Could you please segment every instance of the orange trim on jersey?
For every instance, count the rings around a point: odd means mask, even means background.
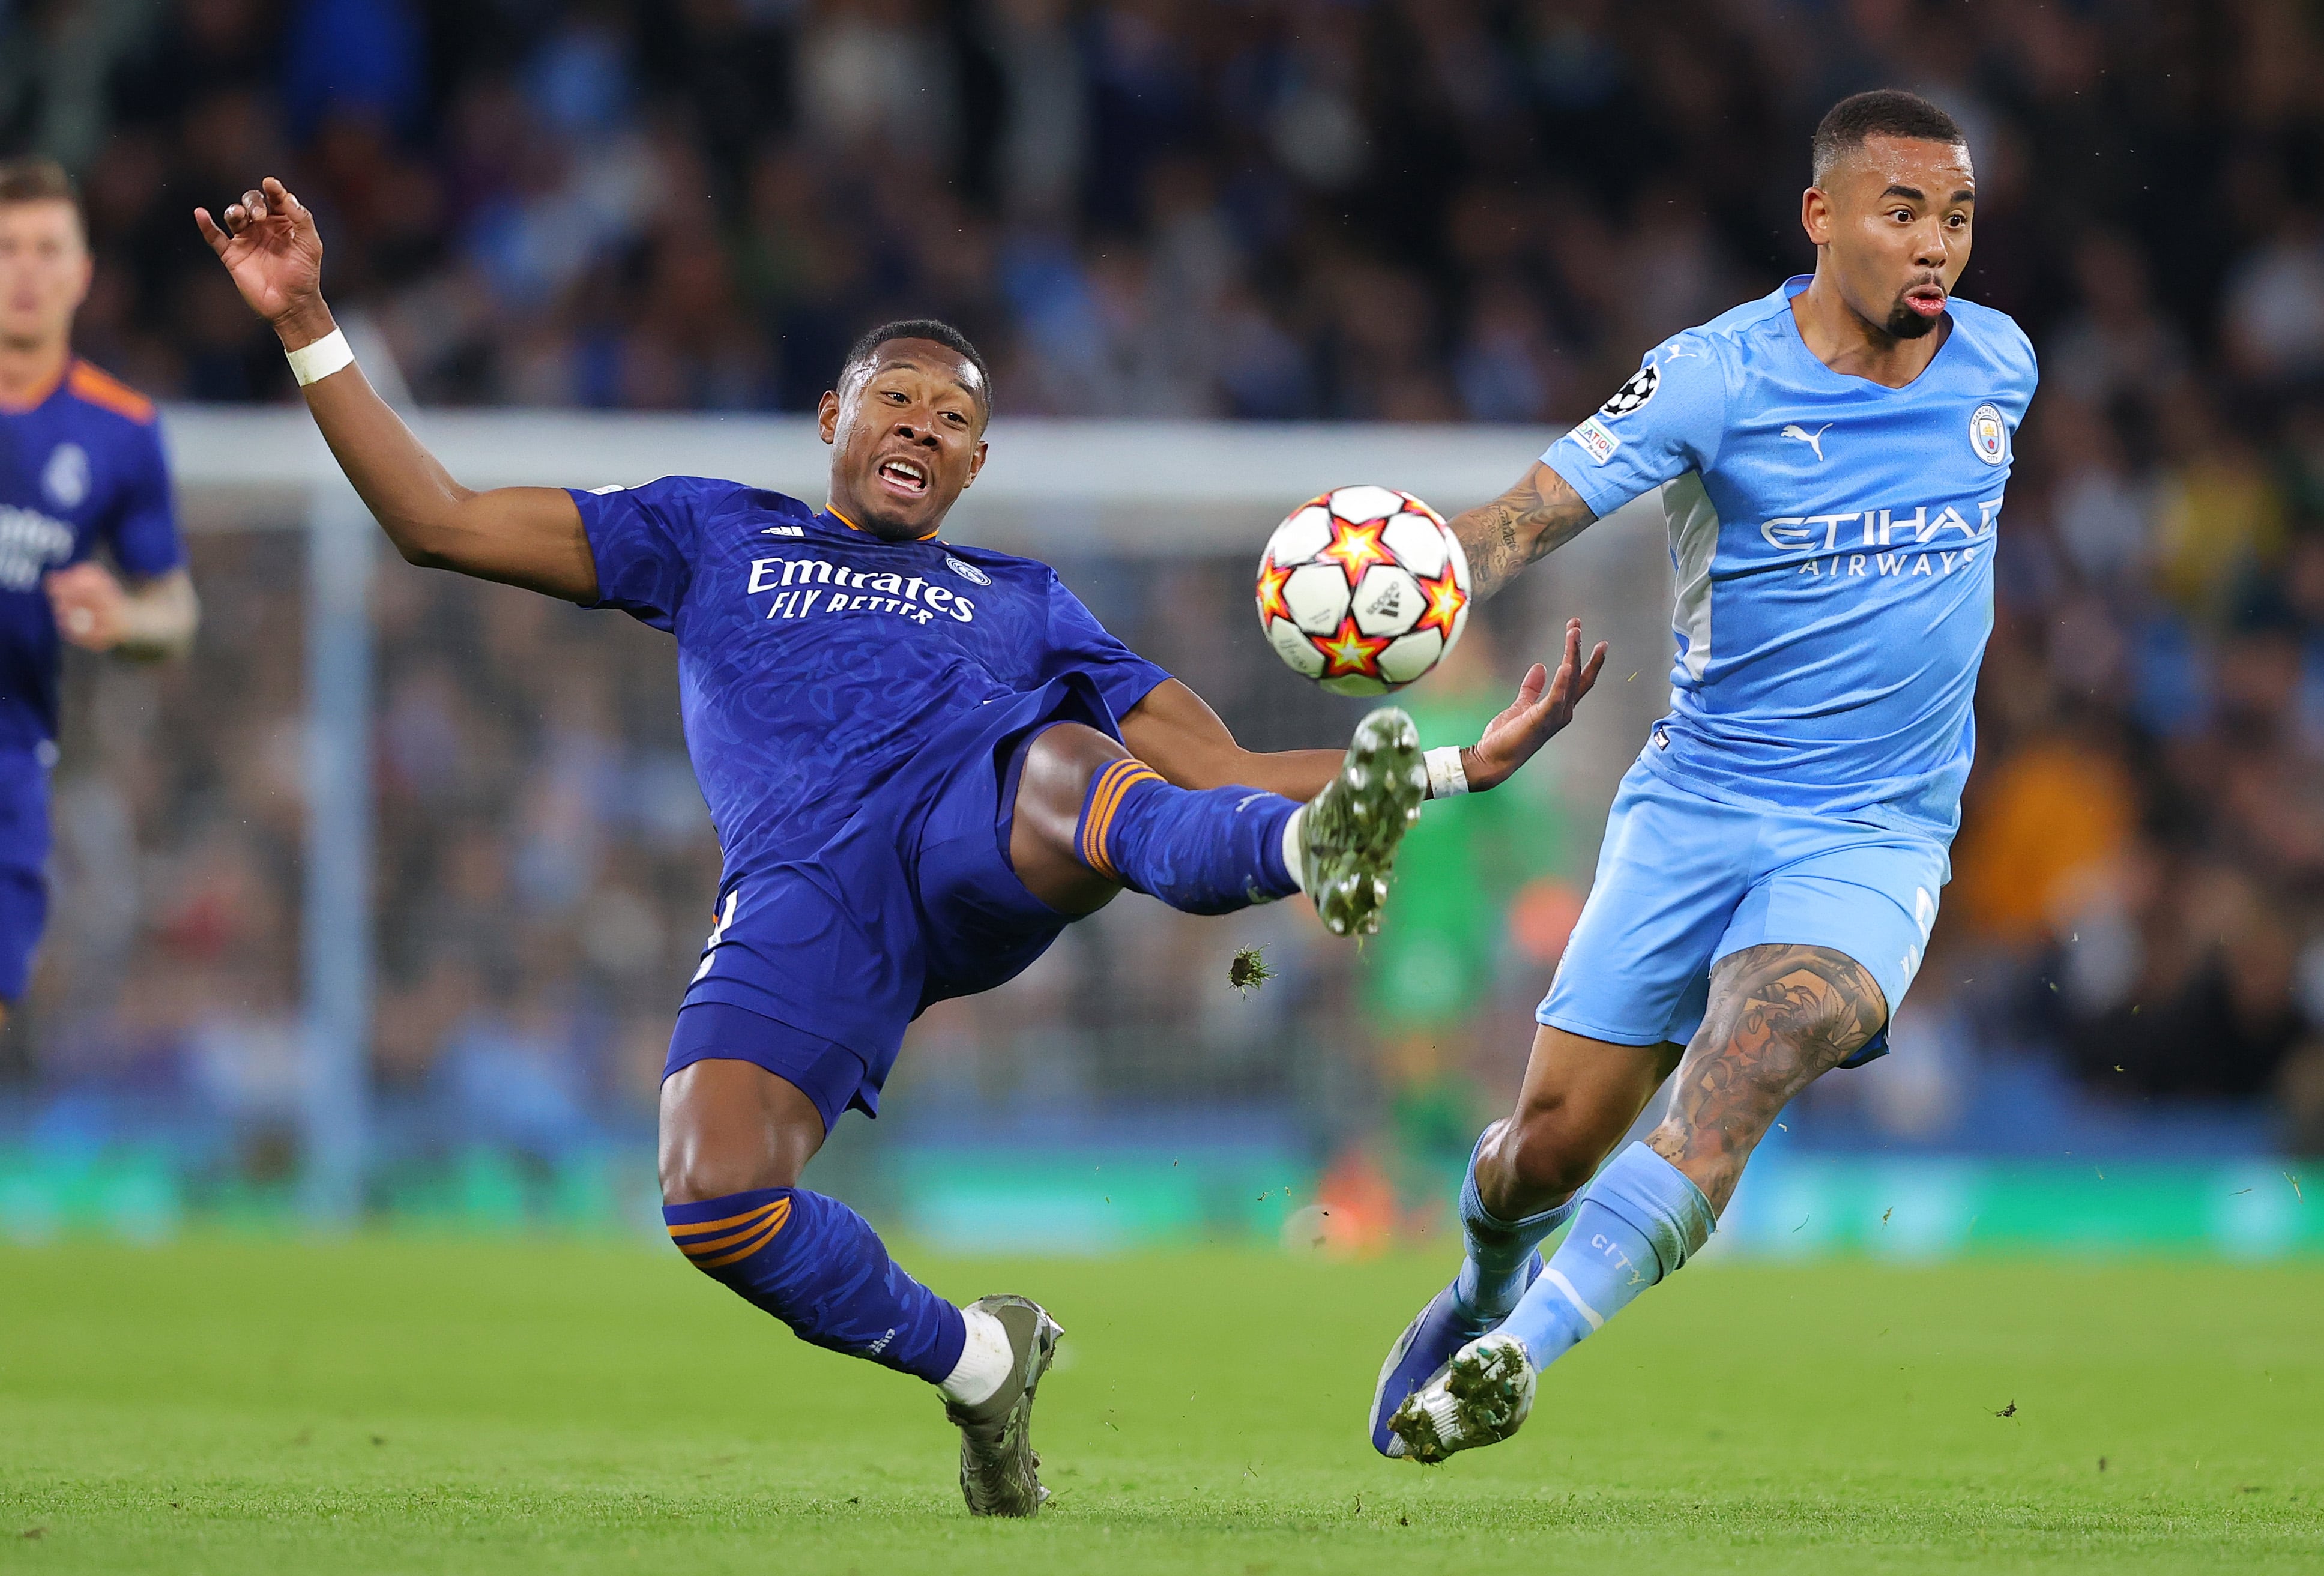
[[[1106,846],[1111,827],[1123,798],[1130,788],[1142,781],[1164,781],[1159,773],[1135,758],[1125,758],[1110,763],[1098,779],[1082,829],[1080,843],[1084,862],[1108,880],[1120,880]]]
[[[157,414],[154,402],[87,361],[73,361],[69,378],[69,391],[77,399],[112,411],[142,425],[151,425]]]
[[[836,518],[850,530],[861,531],[861,527],[827,502],[825,507],[825,512]],[[934,530],[915,539],[922,541],[933,540],[937,536],[937,530]]]
[[[45,403],[63,382],[75,364],[69,355],[45,382],[35,387],[25,398],[19,400],[0,399],[0,414],[17,415],[26,414]]]

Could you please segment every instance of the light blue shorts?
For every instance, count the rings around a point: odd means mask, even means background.
[[[1641,761],[1628,773],[1612,806],[1591,893],[1536,1020],[1580,1036],[1627,1046],[1689,1041],[1704,1018],[1711,970],[1722,957],[1761,944],[1828,946],[1854,959],[1876,977],[1893,1015],[1917,971],[1950,869],[1948,839],[1875,821],[1720,801],[1673,785]],[[1886,1026],[1847,1065],[1859,1064],[1886,1051]]]

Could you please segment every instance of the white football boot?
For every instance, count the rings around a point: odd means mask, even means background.
[[[1467,1343],[1439,1372],[1407,1397],[1390,1418],[1387,1428],[1404,1442],[1400,1457],[1426,1464],[1440,1462],[1456,1452],[1501,1442],[1514,1433],[1529,1415],[1537,1387],[1537,1373],[1518,1338],[1497,1330]]]
[[[1356,727],[1342,769],[1302,811],[1298,833],[1303,885],[1326,927],[1335,935],[1362,937],[1377,933],[1398,843],[1418,819],[1428,780],[1416,728],[1405,711],[1385,706],[1367,715]]]

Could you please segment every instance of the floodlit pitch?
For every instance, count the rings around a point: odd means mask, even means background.
[[[1042,1285],[1070,1332],[1044,1394],[1039,1441],[1055,1503],[1033,1523],[975,1523],[962,1516],[935,1399],[913,1382],[793,1343],[708,1282],[639,1273],[647,1248],[508,1242],[194,1243],[150,1250],[84,1245],[0,1256],[0,1564],[11,1570],[874,1571],[993,1557],[1038,1571],[2314,1571],[2324,1558],[2324,1265],[2244,1269],[2189,1262],[2062,1268],[1990,1261],[1943,1268],[1701,1267],[1545,1375],[1536,1418],[1512,1443],[1423,1474],[1373,1455],[1362,1423],[1377,1332],[1442,1273],[1434,1255],[1350,1265],[1225,1250],[1021,1265],[927,1261],[936,1286],[961,1294],[997,1277]]]

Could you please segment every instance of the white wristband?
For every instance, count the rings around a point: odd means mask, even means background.
[[[1449,797],[1468,793],[1470,788],[1462,760],[1462,750],[1458,747],[1444,747],[1425,751],[1424,759],[1428,779],[1428,797],[1434,799]]]
[[[355,358],[343,331],[335,328],[330,334],[305,346],[286,352],[286,358],[299,384],[303,388],[352,365]]]

